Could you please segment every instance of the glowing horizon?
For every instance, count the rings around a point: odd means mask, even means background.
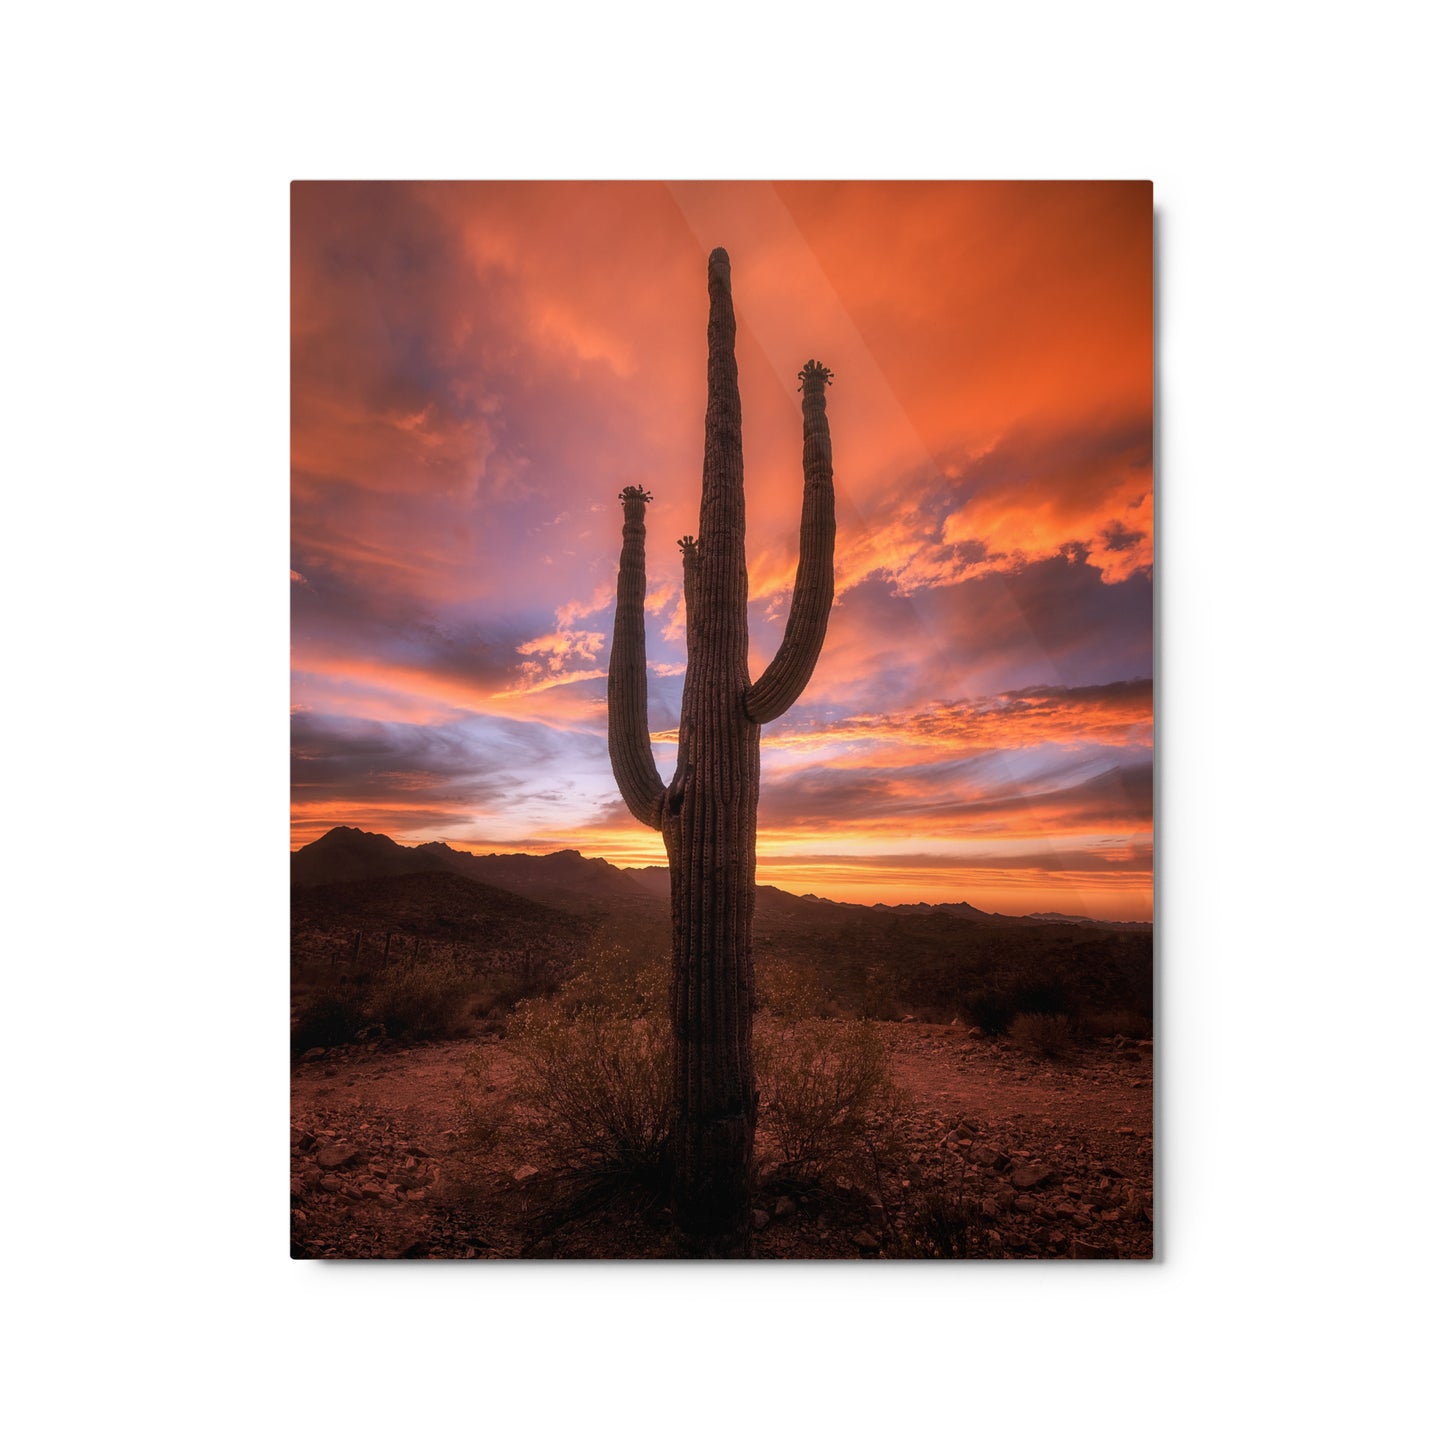
[[[801,490],[797,366],[817,355],[838,373],[829,398],[838,492],[837,598],[822,659],[798,706],[764,731],[758,882],[850,902],[968,902],[987,911],[1152,918],[1152,220],[1150,187],[1141,183],[476,184],[310,183],[293,187],[293,847],[342,825],[481,852],[577,850],[627,867],[664,862],[660,839],[626,815],[607,766],[605,688],[623,485],[645,483],[657,496],[648,517],[650,711],[659,770],[669,777],[685,655],[677,536],[696,531],[705,384],[705,255],[720,242],[732,253],[744,416],[753,673],[779,643],[794,569]]]

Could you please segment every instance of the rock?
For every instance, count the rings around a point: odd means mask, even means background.
[[[329,1193],[339,1193],[342,1188],[342,1179],[336,1174],[327,1174],[320,1179],[318,1188]]]
[[[515,1182],[523,1182],[530,1178],[535,1176],[539,1172],[537,1167],[528,1164],[519,1167],[512,1176]]]
[[[797,1207],[795,1202],[789,1197],[785,1196],[777,1200],[774,1210],[774,1218],[784,1218],[796,1213]]]
[[[1073,1259],[1108,1259],[1116,1256],[1106,1247],[1092,1244],[1082,1241],[1075,1241],[1070,1248],[1069,1257]]]
[[[1154,1045],[1152,1040],[1138,1040],[1136,1044],[1137,1049],[1144,1052],[1153,1052]]]
[[[301,1062],[310,1062],[323,1058],[326,1054],[327,1050],[323,1047],[312,1047],[304,1052],[300,1057]]]
[[[973,1038],[980,1039],[984,1037],[984,1032],[981,1027],[973,1026],[968,1031],[968,1037]]]
[[[324,1169],[330,1170],[342,1167],[354,1160],[358,1152],[356,1146],[342,1143],[332,1143],[321,1148],[316,1155],[316,1162]]]
[[[752,1226],[756,1230],[761,1230],[766,1228],[771,1221],[771,1217],[766,1210],[760,1209],[754,1209],[751,1213]]]
[[[374,1181],[367,1181],[360,1186],[362,1194],[368,1198],[375,1199],[379,1197],[383,1192],[382,1186]]]
[[[1051,1172],[1047,1166],[1039,1164],[1026,1164],[1014,1170],[1011,1176],[1011,1183],[1018,1189],[1028,1189],[1036,1187],[1051,1178]]]
[[[1002,1157],[998,1151],[985,1144],[975,1143],[969,1155],[971,1161],[983,1168],[990,1168],[995,1166]]]
[[[1034,1198],[1028,1195],[1019,1195],[1015,1197],[1014,1205],[1017,1210],[1024,1213],[1033,1213],[1038,1207]]]
[[[875,1252],[880,1248],[878,1240],[868,1231],[860,1231],[852,1237],[852,1243],[860,1249]]]

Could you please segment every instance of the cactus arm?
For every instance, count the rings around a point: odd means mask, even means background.
[[[832,376],[828,369],[811,360],[799,374],[803,384],[803,454],[804,488],[800,534],[800,557],[784,639],[775,658],[744,694],[744,707],[749,720],[761,724],[777,719],[796,701],[810,679],[823,644],[834,593],[833,558],[836,531],[830,433],[826,416],[824,391]]]
[[[684,608],[686,623],[686,642],[689,660],[693,656],[697,622],[697,585],[698,567],[696,538],[690,534],[678,539],[683,562]],[[675,810],[680,810],[682,789],[686,784],[690,751],[688,744],[689,722],[693,709],[687,705],[687,685],[692,679],[690,667],[684,682],[684,704],[680,714],[677,762],[673,780],[668,789],[669,806]]]
[[[627,487],[620,495],[624,511],[623,542],[619,565],[616,612],[608,674],[608,746],[613,773],[624,802],[638,820],[655,829],[660,828],[665,791],[652,756],[648,723],[644,607],[645,587],[645,507],[651,496],[641,487]]]

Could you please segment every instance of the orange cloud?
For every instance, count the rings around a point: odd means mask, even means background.
[[[889,762],[918,761],[918,755],[933,757],[1053,744],[1064,746],[1152,747],[1153,735],[1153,685],[1150,679],[1091,687],[1022,689],[992,698],[938,704],[910,713],[862,715],[825,723],[769,731],[762,740],[765,749],[806,754],[838,744],[862,745],[852,762],[877,767],[884,751]],[[849,766],[849,759],[838,759],[838,765]]]

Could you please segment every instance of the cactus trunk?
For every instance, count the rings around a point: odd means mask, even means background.
[[[609,680],[609,749],[618,786],[634,817],[662,831],[670,865],[673,932],[672,1014],[674,1050],[673,1183],[675,1218],[690,1251],[714,1256],[748,1252],[749,1194],[757,1104],[752,1055],[754,988],[753,932],[760,724],[782,714],[803,689],[820,652],[832,599],[833,503],[831,456],[823,396],[829,373],[811,361],[804,372],[804,508],[798,577],[783,646],[756,686],[748,680],[747,580],[740,406],[729,259],[720,248],[709,257],[708,396],[699,534],[682,540],[688,652],[675,780],[665,789],[652,760],[646,717],[644,514],[649,495],[638,486],[625,489],[623,545]]]

